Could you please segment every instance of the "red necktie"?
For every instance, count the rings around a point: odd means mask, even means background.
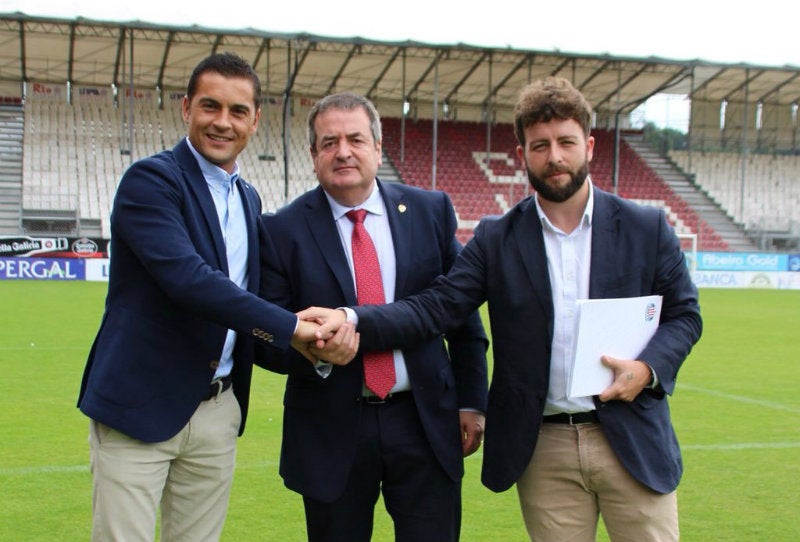
[[[367,213],[364,209],[347,211],[346,216],[353,222],[352,243],[353,262],[356,280],[357,296],[358,305],[373,304],[384,304],[385,300],[378,258],[374,245],[363,223]],[[366,387],[382,399],[390,392],[395,382],[394,360],[392,351],[366,352],[363,357]]]

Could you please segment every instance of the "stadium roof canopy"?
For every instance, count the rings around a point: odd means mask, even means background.
[[[533,79],[552,74],[569,78],[586,96],[597,112],[611,118],[617,113],[628,113],[656,93],[699,95],[705,101],[773,104],[790,106],[800,101],[800,67],[713,63],[700,60],[672,60],[654,57],[640,58],[470,46],[465,44],[437,45],[411,41],[387,42],[356,38],[336,38],[300,33],[288,34],[246,29],[238,30],[157,25],[139,21],[111,22],[83,19],[55,19],[8,12],[0,15],[0,81],[145,88],[163,91],[183,91],[192,68],[210,52],[235,51],[251,62],[261,78],[265,93],[271,96],[302,96],[316,98],[335,91],[350,90],[370,96],[388,117],[396,115],[383,104],[402,104],[406,99],[420,117],[431,117],[435,102],[462,120],[494,119],[508,121],[520,87]]]

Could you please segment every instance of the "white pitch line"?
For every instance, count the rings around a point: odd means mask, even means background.
[[[720,451],[727,451],[731,450],[735,451],[742,450],[765,449],[777,449],[800,448],[800,442],[777,442],[773,443],[737,443],[715,444],[706,444],[684,445],[680,446],[681,450]]]
[[[89,472],[89,464],[85,465],[45,466],[28,467],[6,468],[0,468],[0,477],[20,476],[46,474],[50,473],[55,474],[65,474],[77,472]],[[237,464],[235,468],[240,469],[273,468],[278,466],[278,461],[267,460],[267,461]]]
[[[677,388],[679,389],[701,393],[735,401],[740,402],[757,405],[763,407],[787,411],[795,413],[800,413],[800,408],[791,406],[784,404],[775,402],[756,399],[750,397],[731,394],[715,390],[684,384],[678,384]]]
[[[89,465],[73,465],[71,466],[46,466],[28,467],[6,468],[0,469],[0,476],[10,477],[11,476],[22,476],[34,474],[35,475],[47,473],[52,473],[57,474],[89,471]]]
[[[57,345],[49,346],[28,346],[23,345],[19,346],[4,346],[0,347],[0,351],[6,352],[23,351],[27,352],[44,351],[83,351],[88,353],[90,347],[82,346],[61,346]]]

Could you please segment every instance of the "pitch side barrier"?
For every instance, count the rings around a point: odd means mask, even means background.
[[[109,240],[86,237],[44,237],[20,235],[18,236],[0,236],[0,280],[75,280],[108,281]]]
[[[710,252],[698,252],[696,269],[693,273],[693,278],[698,287],[721,288],[756,288],[779,289],[800,289],[800,253],[788,254],[766,253]]]
[[[0,280],[57,280],[108,281],[109,257],[109,242],[103,239],[58,237],[0,236]],[[765,253],[711,252],[687,252],[687,259],[691,264],[693,278],[698,287],[719,288],[747,288],[800,289],[800,253],[785,254]]]

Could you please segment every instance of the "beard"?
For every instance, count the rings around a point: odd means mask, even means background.
[[[526,169],[530,185],[538,194],[542,199],[555,203],[560,203],[566,201],[576,193],[582,186],[588,176],[588,161],[584,161],[578,170],[574,171],[549,165],[544,172],[543,178],[537,177],[526,164]],[[566,184],[561,186],[547,183],[546,178],[556,173],[567,173],[571,180]]]

